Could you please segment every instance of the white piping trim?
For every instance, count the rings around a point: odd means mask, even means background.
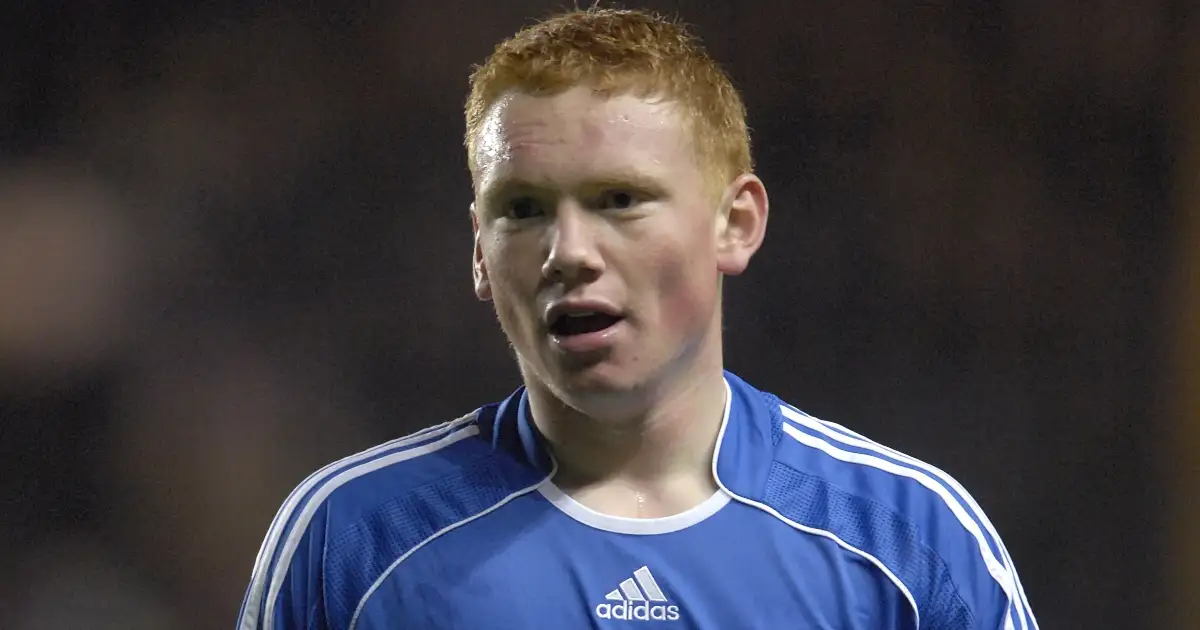
[[[543,479],[534,484],[517,491],[505,497],[495,504],[469,517],[446,526],[415,545],[400,556],[385,570],[380,575],[362,597],[356,607],[349,624],[347,630],[354,630],[363,609],[370,596],[374,594],[386,579],[400,564],[414,553],[439,537],[449,532],[495,511],[517,498],[533,491],[545,481]]]
[[[964,527],[974,535],[981,548],[981,554],[991,576],[998,582],[1003,590],[1008,593],[1009,583],[1007,570],[997,564],[993,555],[989,561],[990,549],[982,540],[982,534],[976,524],[966,516],[960,505],[949,497],[946,489],[921,473],[872,456],[841,450],[820,439],[805,433],[785,422],[782,426],[785,433],[800,443],[824,452],[838,460],[869,466],[900,476],[912,478],[941,496]],[[1006,607],[1005,622],[1005,630],[1012,630],[1012,622]]]
[[[239,626],[239,630],[254,630],[258,627],[257,620],[266,586],[267,568],[288,520],[304,496],[323,480],[325,475],[338,467],[347,466],[375,456],[384,451],[403,447],[428,438],[440,431],[448,432],[461,425],[474,420],[477,412],[473,412],[465,416],[424,429],[412,434],[398,438],[328,464],[310,475],[290,493],[275,517],[257,554]]]
[[[804,526],[789,519],[770,506],[736,494],[725,486],[718,475],[718,463],[730,416],[733,395],[727,379],[725,383],[727,392],[725,414],[717,440],[712,462],[712,475],[717,485],[735,501],[754,507],[767,513],[797,530],[829,539],[848,551],[865,559],[882,572],[900,591],[912,608],[914,615],[914,630],[920,630],[920,612],[914,597],[906,585],[885,565],[876,557],[847,543],[832,532]]]
[[[956,490],[972,509],[1002,553],[1004,562],[1011,572],[1020,597],[1020,603],[1023,611],[1035,630],[1039,630],[1039,626],[1030,605],[1012,559],[1001,537],[985,512],[959,482],[947,473],[934,466],[874,441],[842,425],[810,416],[801,411],[792,409],[824,425],[861,440],[867,443],[866,448],[889,455],[899,460],[929,471]]]
[[[970,527],[981,547],[989,572],[999,583],[1009,600],[1009,607],[1017,609],[1017,617],[1023,630],[1027,630],[1029,621],[1036,630],[1038,626],[1028,603],[1024,598],[1023,587],[1001,538],[983,510],[961,484],[947,473],[931,465],[871,440],[841,425],[818,419],[782,404],[780,408],[784,416],[799,424],[819,432],[845,444],[879,453],[930,473],[957,492],[970,509],[975,520],[982,524],[1001,553],[1003,561],[997,559],[984,538]],[[1001,567],[1008,582],[1001,581],[992,566]],[[1011,611],[1006,611],[1006,630],[1012,628]],[[955,497],[935,490],[948,504]],[[960,515],[951,504],[951,510]],[[933,488],[922,481],[922,485]]]
[[[736,501],[758,508],[799,531],[827,538],[848,551],[865,559],[881,571],[901,592],[912,608],[914,615],[914,630],[920,630],[920,611],[910,590],[881,560],[863,550],[849,544],[833,533],[825,530],[805,526],[789,519],[770,506],[738,495],[721,486]]]
[[[388,466],[434,452],[479,433],[479,428],[475,425],[470,425],[445,436],[434,442],[369,461],[341,472],[320,488],[310,501],[306,503],[287,539],[273,572],[265,608],[268,612],[264,619],[263,630],[273,630],[275,615],[270,614],[288,573],[287,568],[313,516],[327,497],[340,486],[363,475]]]

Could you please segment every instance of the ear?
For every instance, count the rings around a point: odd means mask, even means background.
[[[766,230],[769,206],[767,193],[763,182],[755,175],[746,172],[731,182],[722,198],[721,212],[718,217],[717,234],[717,256],[718,270],[725,275],[739,275],[746,269],[752,257],[762,244]]]
[[[483,258],[480,235],[479,220],[474,204],[472,202],[470,212],[472,221],[473,239],[473,249],[472,264],[475,293],[480,300],[486,301],[491,299],[491,290],[486,265]]]

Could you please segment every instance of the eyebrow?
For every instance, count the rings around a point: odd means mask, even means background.
[[[626,188],[653,194],[662,195],[666,193],[665,187],[660,180],[642,173],[618,170],[618,171],[605,172],[585,182],[580,188],[584,190],[592,191],[615,188],[619,189]]]
[[[598,174],[575,186],[573,190],[587,194],[612,189],[629,189],[655,195],[666,195],[666,188],[659,180],[645,174],[626,170],[610,170]],[[534,180],[516,177],[497,179],[484,191],[483,198],[490,202],[499,197],[517,192],[531,192],[542,191],[556,187],[545,180]]]

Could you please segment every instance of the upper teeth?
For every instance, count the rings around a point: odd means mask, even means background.
[[[567,314],[568,317],[582,317],[591,316],[597,313],[589,311],[587,312],[576,312]]]

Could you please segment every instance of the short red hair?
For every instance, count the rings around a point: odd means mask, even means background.
[[[500,43],[484,63],[476,68],[470,78],[470,93],[465,106],[466,129],[465,140],[469,166],[474,173],[476,140],[488,109],[506,92],[515,90],[535,94],[552,94],[580,85],[608,94],[632,93],[642,97],[659,96],[679,104],[691,127],[692,138],[700,165],[722,181],[712,183],[722,188],[740,174],[753,170],[745,105],[726,73],[707,55],[698,39],[681,24],[644,11],[591,8],[558,15],[533,24]]]

